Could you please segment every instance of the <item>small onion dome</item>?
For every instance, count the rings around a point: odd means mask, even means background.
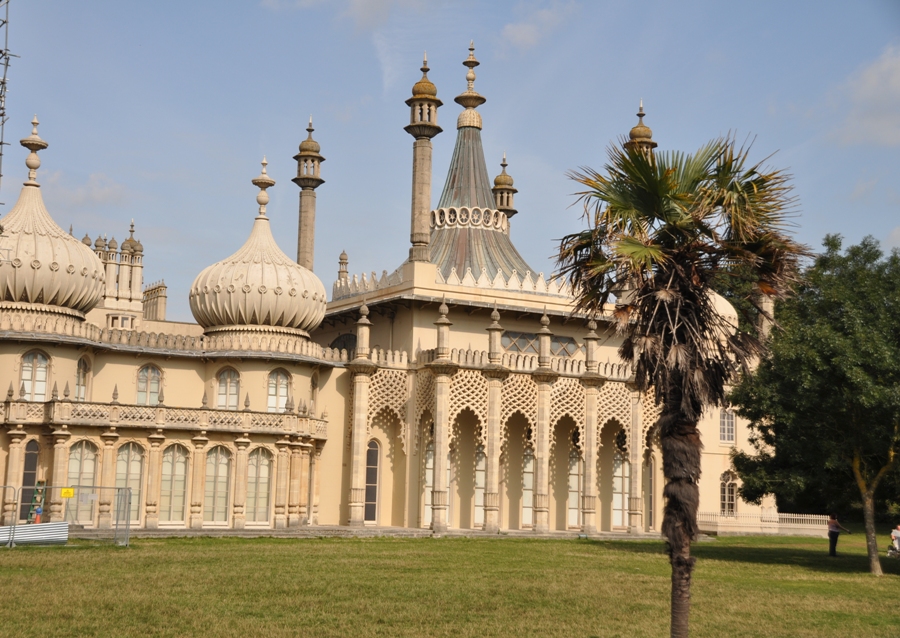
[[[31,151],[26,161],[30,176],[24,184],[16,203],[6,216],[0,220],[5,235],[2,239],[4,258],[0,263],[0,301],[33,303],[65,309],[78,316],[90,310],[101,300],[105,286],[103,265],[91,248],[73,237],[56,224],[46,209],[36,177],[40,162],[36,151],[47,148],[47,143],[40,138],[37,131],[38,120],[34,117],[32,135],[20,141],[21,145]]]
[[[320,144],[312,138],[312,133],[314,129],[312,126],[312,116],[310,116],[309,124],[307,129],[308,133],[308,138],[300,143],[299,148],[300,154],[319,154],[321,150]]]
[[[642,122],[645,115],[641,100],[638,114],[636,114],[639,118],[638,124],[631,129],[629,135],[630,142],[628,144],[632,146],[646,147],[652,149],[657,147],[657,143],[652,140],[652,130]]]
[[[347,263],[348,261],[348,256],[346,252],[344,251],[343,250],[339,256],[339,261],[342,263]]]
[[[114,251],[118,249],[118,243],[113,236],[109,241],[108,244],[108,248],[110,251]]]
[[[437,89],[436,87],[427,76],[427,74],[430,69],[427,63],[427,53],[423,58],[423,65],[420,69],[423,73],[423,77],[416,83],[412,86],[412,97],[415,98],[422,97],[435,98],[437,95]]]
[[[106,240],[104,239],[102,235],[98,235],[98,236],[94,243],[94,247],[99,250],[104,250],[107,246]],[[115,241],[113,238],[113,242]]]
[[[323,284],[312,272],[296,263],[279,248],[272,234],[266,208],[269,198],[265,190],[276,183],[266,173],[264,158],[262,174],[251,182],[261,189],[257,197],[259,211],[248,239],[238,251],[226,259],[204,269],[192,284],[190,295],[190,308],[197,322],[208,332],[250,328],[306,336],[323,321],[326,307],[326,292]]]
[[[82,239],[82,243],[87,246],[90,247],[92,246],[92,242],[88,234],[86,233],[85,237]]]
[[[512,177],[507,173],[506,169],[508,165],[506,161],[506,156],[504,152],[502,163],[501,161],[502,172],[494,178],[494,186],[497,188],[509,188],[513,187],[514,181]]]
[[[135,253],[142,253],[143,251],[143,247],[140,241],[138,240],[134,240],[133,249]]]

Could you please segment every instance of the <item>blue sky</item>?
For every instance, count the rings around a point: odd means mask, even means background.
[[[408,121],[407,99],[425,49],[443,105],[439,118],[445,131],[434,140],[433,200],[439,197],[455,139],[456,97],[465,87],[467,45],[474,38],[478,60],[476,89],[485,96],[483,136],[489,171],[496,174],[504,150],[518,191],[512,241],[536,271],[552,272],[555,239],[582,226],[565,171],[583,166],[603,167],[607,145],[632,127],[640,98],[660,149],[694,150],[713,137],[729,133],[755,137],[753,156],[791,170],[800,207],[796,231],[801,240],[818,248],[825,233],[840,233],[853,242],[871,234],[890,247],[900,247],[900,6],[897,0],[706,2],[388,0],[105,1],[11,0],[10,49],[19,56],[10,70],[9,117],[0,199],[8,211],[25,176],[25,151],[14,142],[28,134],[33,113],[41,119],[40,135],[50,143],[39,175],[48,209],[62,227],[124,239],[132,217],[145,249],[145,282],[164,279],[169,286],[169,319],[190,320],[186,292],[202,268],[233,253],[247,237],[256,210],[253,178],[265,153],[277,185],[270,190],[273,231],[286,254],[295,255],[298,196],[293,158],[311,113],[325,161],[318,196],[315,270],[330,291],[342,248],[349,252],[351,272],[394,270],[408,254],[412,139],[401,129]]]

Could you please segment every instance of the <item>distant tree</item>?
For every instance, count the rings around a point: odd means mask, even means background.
[[[754,503],[767,493],[774,493],[782,500],[802,502],[813,497],[833,503],[847,497],[848,489],[856,489],[862,503],[871,573],[881,575],[875,532],[875,491],[887,480],[895,485],[900,447],[900,253],[895,251],[886,258],[871,236],[842,253],[840,236],[827,236],[824,251],[809,269],[796,297],[779,304],[777,318],[782,329],[771,336],[770,352],[753,374],[744,377],[729,397],[737,412],[750,420],[756,454],[736,453],[732,460],[743,481],[741,496]]]
[[[658,153],[633,145],[611,147],[604,174],[585,168],[569,176],[587,189],[577,195],[585,207],[588,229],[562,238],[559,257],[560,270],[573,283],[577,309],[593,315],[603,312],[605,304],[616,296],[614,319],[623,341],[618,354],[634,367],[635,381],[641,392],[650,390],[662,409],[658,424],[666,484],[662,531],[667,540],[672,568],[671,636],[688,636],[691,576],[695,560],[689,552],[697,533],[698,483],[702,445],[697,424],[705,407],[722,404],[736,368],[749,366],[762,351],[762,343],[752,331],[736,330],[714,293],[714,282],[734,271],[747,279],[748,301],[761,295],[777,297],[787,294],[795,280],[799,257],[805,250],[784,232],[792,202],[788,178],[783,172],[748,163],[746,148],[738,148],[732,139],[717,139],[691,155],[675,152]]]

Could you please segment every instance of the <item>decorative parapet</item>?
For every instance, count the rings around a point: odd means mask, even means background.
[[[489,366],[489,353],[483,350],[457,349],[451,349],[449,356],[451,362],[465,368],[484,368]],[[501,358],[501,365],[512,372],[532,372],[538,369],[538,355],[504,352]],[[552,372],[568,376],[579,376],[585,373],[586,369],[585,359],[555,356],[550,358],[550,368]],[[607,362],[598,364],[598,373],[605,378],[614,381],[626,382],[630,380],[632,375],[631,365],[621,363]],[[420,350],[416,356],[415,364],[424,365],[433,362],[435,358],[435,349]]]
[[[307,414],[222,410],[204,408],[175,408],[162,405],[154,406],[143,406],[112,403],[76,402],[57,400],[41,403],[7,400],[2,411],[3,423],[16,425],[85,426],[101,428],[115,427],[217,431],[264,434],[269,433],[303,437],[319,440],[327,440],[327,420]]]
[[[275,333],[229,333],[193,336],[120,329],[102,328],[69,315],[47,313],[27,308],[28,304],[22,304],[23,308],[15,308],[0,315],[0,336],[6,333],[53,335],[122,348],[147,349],[188,355],[203,356],[213,352],[229,352],[233,351],[283,354],[301,356],[331,362],[340,363],[348,361],[348,351],[324,347],[305,338]]]
[[[473,228],[498,231],[509,234],[509,221],[507,215],[498,210],[476,207],[471,208],[465,207],[457,208],[451,207],[449,208],[441,208],[431,211],[431,220],[430,225],[432,229],[439,228]]]
[[[380,279],[374,271],[367,277],[366,272],[359,276],[355,275],[351,278],[339,279],[333,285],[332,301],[355,296],[369,294],[382,289],[402,283],[403,279],[399,269],[389,275],[385,269]]]
[[[439,269],[437,272],[436,283],[446,285],[468,287],[492,290],[505,290],[570,298],[572,295],[571,288],[564,279],[551,277],[545,281],[543,273],[539,273],[535,278],[529,270],[522,278],[515,269],[507,278],[501,270],[491,279],[483,267],[477,279],[468,267],[464,276],[460,278],[454,266],[446,280]]]
[[[372,362],[379,367],[384,368],[407,369],[409,362],[408,354],[404,351],[394,350],[387,350],[373,347],[370,358]]]

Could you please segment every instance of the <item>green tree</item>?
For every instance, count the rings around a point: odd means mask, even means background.
[[[881,575],[875,532],[876,491],[883,482],[894,480],[900,449],[900,252],[885,256],[871,236],[842,253],[840,236],[827,236],[824,251],[807,271],[797,296],[778,305],[778,322],[784,329],[772,335],[770,353],[753,374],[744,377],[730,396],[739,413],[750,420],[757,454],[735,454],[734,465],[744,482],[741,493],[747,500],[758,501],[765,493],[774,493],[782,500],[802,501],[830,490],[834,503],[854,487],[862,502],[871,573]]]
[[[623,340],[618,354],[632,364],[638,389],[650,391],[662,408],[658,424],[666,481],[662,531],[667,540],[672,571],[671,636],[688,636],[691,580],[695,559],[690,556],[691,543],[697,533],[698,485],[702,445],[697,423],[705,406],[723,404],[728,384],[739,366],[748,367],[762,351],[763,344],[752,331],[736,330],[712,284],[731,271],[749,281],[749,302],[763,294],[776,298],[788,293],[796,278],[799,257],[805,250],[787,235],[785,228],[793,202],[787,174],[748,163],[748,149],[737,147],[733,139],[715,139],[692,155],[678,152],[653,153],[650,144],[612,145],[604,174],[585,167],[569,176],[587,189],[577,195],[584,205],[588,229],[562,238],[558,258],[561,271],[574,286],[578,311],[598,316],[615,297],[613,318]]]

